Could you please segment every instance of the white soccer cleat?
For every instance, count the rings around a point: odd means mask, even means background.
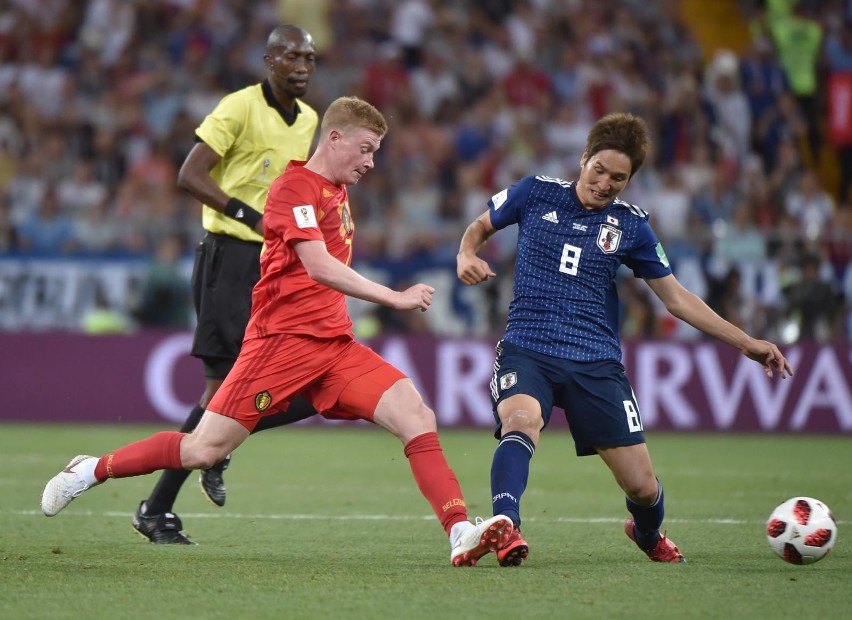
[[[78,455],[71,460],[64,470],[55,476],[47,483],[41,498],[41,507],[44,514],[49,517],[57,514],[67,506],[74,499],[93,486],[100,482],[87,483],[79,473],[81,463],[91,459],[97,461],[98,457],[86,455]],[[94,464],[88,463],[87,465],[93,468]]]
[[[513,530],[513,525],[511,519],[503,515],[497,515],[486,520],[476,518],[476,524],[465,522],[457,524],[452,532],[455,536],[451,538],[451,559],[453,566],[474,566],[480,558],[488,553],[497,551],[501,546],[505,545]]]

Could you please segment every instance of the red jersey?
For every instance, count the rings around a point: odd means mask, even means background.
[[[264,249],[260,258],[261,276],[253,291],[251,316],[244,339],[258,338],[270,334],[293,334],[323,338],[348,337],[354,339],[352,322],[347,309],[345,295],[315,281],[309,277],[294,248],[298,242],[308,240],[324,240],[328,253],[346,265],[351,265],[354,226],[349,209],[346,187],[334,185],[324,177],[304,168],[305,162],[291,161],[283,173],[271,184],[264,212]]]

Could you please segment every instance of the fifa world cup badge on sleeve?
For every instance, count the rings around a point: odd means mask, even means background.
[[[292,208],[295,217],[297,226],[301,229],[306,228],[316,228],[318,225],[313,206],[311,205],[303,205]]]

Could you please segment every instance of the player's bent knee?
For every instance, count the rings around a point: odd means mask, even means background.
[[[649,505],[653,504],[657,497],[658,491],[658,486],[655,477],[653,481],[639,480],[641,479],[623,481],[623,489],[626,495],[634,502],[640,505]]]
[[[503,432],[521,432],[529,436],[537,435],[542,425],[541,415],[523,410],[514,410],[508,414],[502,422]]]
[[[229,451],[217,446],[213,446],[201,445],[196,442],[189,442],[185,439],[181,446],[181,463],[184,469],[209,469],[222,460],[228,455]]]
[[[410,418],[413,425],[412,430],[419,433],[432,432],[437,431],[437,422],[435,414],[431,409],[421,402],[414,413]]]

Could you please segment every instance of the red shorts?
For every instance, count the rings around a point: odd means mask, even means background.
[[[276,334],[244,341],[236,363],[210,402],[208,409],[236,420],[251,431],[261,417],[285,410],[294,396],[301,395],[322,415],[329,418],[371,421],[380,397],[395,383],[406,376],[368,347],[347,338],[324,340],[308,337],[283,334]]]

